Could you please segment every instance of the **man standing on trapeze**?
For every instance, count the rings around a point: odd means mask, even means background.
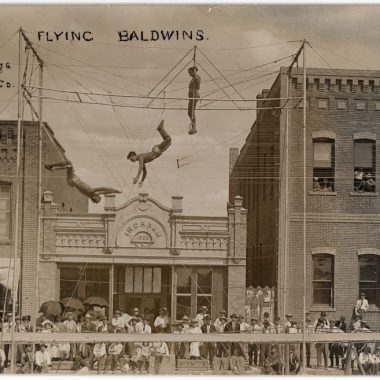
[[[100,187],[92,188],[80,179],[75,173],[73,166],[71,162],[65,158],[64,161],[52,164],[46,164],[45,168],[50,171],[65,169],[67,170],[67,176],[66,180],[69,185],[76,188],[79,192],[83,194],[89,198],[95,203],[100,203],[101,199],[100,195],[119,193],[122,191],[107,187]]]
[[[188,73],[192,78],[189,84],[189,90],[188,95],[189,99],[188,108],[188,115],[191,121],[191,127],[188,133],[192,135],[193,134],[197,133],[196,126],[195,110],[198,99],[191,99],[194,98],[201,98],[199,93],[201,78],[197,73],[199,69],[195,66],[188,68]]]
[[[133,180],[133,183],[136,184],[140,177],[142,172],[142,177],[140,183],[138,184],[142,184],[146,178],[147,172],[145,164],[148,163],[161,156],[162,153],[168,149],[171,144],[171,137],[167,133],[164,128],[164,120],[162,120],[157,128],[157,130],[160,134],[163,140],[160,144],[153,146],[152,151],[145,153],[137,154],[133,151],[130,151],[127,156],[127,159],[133,162],[139,162],[139,167],[137,175]]]

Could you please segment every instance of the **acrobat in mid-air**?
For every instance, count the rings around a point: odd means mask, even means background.
[[[67,176],[66,180],[69,185],[76,188],[79,192],[91,199],[95,203],[100,203],[101,199],[100,195],[110,194],[121,193],[121,191],[108,187],[99,187],[93,188],[84,182],[76,175],[72,164],[70,160],[65,159],[64,161],[52,164],[46,164],[45,168],[50,171],[58,170],[62,169],[66,169]]]
[[[144,153],[138,154],[134,151],[130,151],[127,156],[127,159],[133,162],[139,162],[139,167],[137,175],[133,180],[134,185],[138,181],[142,172],[142,177],[139,185],[143,183],[147,175],[146,164],[161,156],[162,153],[168,149],[171,144],[171,137],[167,133],[164,128],[164,120],[162,120],[157,128],[157,130],[160,134],[163,140],[160,144],[153,146],[151,152]]]
[[[189,74],[192,78],[189,84],[189,90],[188,95],[189,99],[188,108],[188,115],[191,121],[191,127],[188,133],[193,134],[197,133],[196,126],[195,110],[198,99],[195,98],[201,98],[199,93],[201,78],[197,73],[199,69],[195,66],[188,69]]]

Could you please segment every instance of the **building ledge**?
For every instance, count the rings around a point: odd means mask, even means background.
[[[312,305],[314,306],[310,306],[309,309],[310,312],[323,312],[321,311],[328,312],[336,312],[336,308],[325,305]]]
[[[309,195],[313,195],[328,196],[336,196],[337,194],[337,192],[333,191],[325,191],[322,190],[318,191],[309,191]]]
[[[377,306],[373,304],[370,304],[367,313],[378,313],[380,312],[380,308]]]
[[[354,191],[349,193],[351,194],[349,195],[353,196],[357,196],[372,197],[377,197],[378,194],[377,193],[369,192],[356,192]]]

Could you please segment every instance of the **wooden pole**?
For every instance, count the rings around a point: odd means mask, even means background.
[[[15,180],[16,190],[15,207],[14,240],[13,244],[14,252],[13,271],[12,286],[12,320],[11,333],[12,337],[11,352],[11,374],[15,374],[15,359],[16,349],[14,337],[16,306],[17,301],[16,280],[17,259],[18,253],[18,242],[19,220],[19,189],[20,177],[21,133],[22,128],[21,124],[22,114],[22,83],[21,79],[22,47],[22,43],[21,39],[22,35],[22,30],[20,26],[19,33],[19,47],[18,70],[18,105],[17,128],[17,147],[16,170]]]
[[[306,142],[307,144],[306,135],[306,119],[307,101],[307,97],[306,90],[307,92],[306,79],[306,40],[304,40],[303,45],[303,359],[305,362],[306,356],[306,306],[307,284],[306,274],[307,264],[307,226],[306,222],[307,214],[307,192],[306,194],[307,186],[307,155]],[[302,369],[302,373],[305,373],[305,367],[303,364]]]

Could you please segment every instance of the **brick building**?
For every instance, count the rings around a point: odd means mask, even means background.
[[[309,68],[307,72],[307,158],[307,224],[306,251],[307,309],[314,315],[326,310],[330,319],[338,319],[342,314],[349,320],[360,291],[366,292],[370,305],[366,319],[371,327],[380,328],[380,205],[376,180],[379,176],[379,166],[380,71],[317,69]],[[273,107],[285,106],[281,112],[275,109],[258,111],[256,120],[242,150],[231,149],[230,176],[230,200],[237,195],[243,196],[243,205],[247,210],[247,285],[275,286],[278,290],[277,313],[281,316],[290,311],[298,318],[302,318],[303,277],[303,148],[302,69],[293,69],[289,81],[287,69],[282,68],[270,90],[264,90],[258,96],[258,106]],[[292,100],[269,100],[269,98],[287,98],[287,86]]]
[[[19,227],[18,262],[15,268],[21,268],[21,273],[19,285],[19,309],[24,314],[35,314],[36,295],[37,233],[38,212],[37,208],[38,194],[38,143],[39,123],[24,121],[22,125],[22,135],[19,210]],[[15,253],[12,252],[15,226],[15,210],[16,188],[15,184],[17,145],[17,121],[4,121],[0,122],[0,195],[1,199],[0,218],[0,262],[4,275],[9,265],[9,257]],[[42,191],[51,190],[56,194],[56,202],[61,212],[88,212],[88,199],[66,184],[65,174],[61,171],[53,173],[43,169],[42,174]],[[42,164],[61,161],[65,150],[54,137],[54,134],[46,123],[42,137],[43,147]],[[4,304],[5,288],[0,286],[1,308]],[[13,281],[8,281],[10,285]]]
[[[222,308],[232,312],[244,313],[245,298],[246,212],[242,207],[241,197],[235,197],[225,217],[187,216],[182,214],[182,196],[173,196],[171,207],[165,207],[144,193],[120,206],[115,206],[115,196],[105,196],[105,213],[88,213],[88,200],[75,189],[67,185],[65,171],[50,172],[43,169],[41,236],[40,260],[37,274],[38,128],[38,123],[24,122],[21,158],[22,163],[19,224],[19,250],[18,255],[21,259],[21,271],[19,293],[19,313],[35,315],[38,305],[46,301],[74,297],[83,300],[92,296],[102,296],[109,304],[105,311],[111,315],[115,307],[129,312],[137,306],[146,314],[157,315],[160,306],[167,306],[173,319],[179,319],[184,314],[195,316],[200,306],[207,305],[212,315],[216,316]],[[17,122],[3,120],[0,124],[1,142],[1,181],[0,256],[1,264],[7,269],[13,245],[14,232],[15,171],[17,147]],[[64,151],[48,126],[44,126],[42,164],[61,161]],[[36,292],[37,276],[40,290]],[[3,295],[5,287],[0,287]]]

